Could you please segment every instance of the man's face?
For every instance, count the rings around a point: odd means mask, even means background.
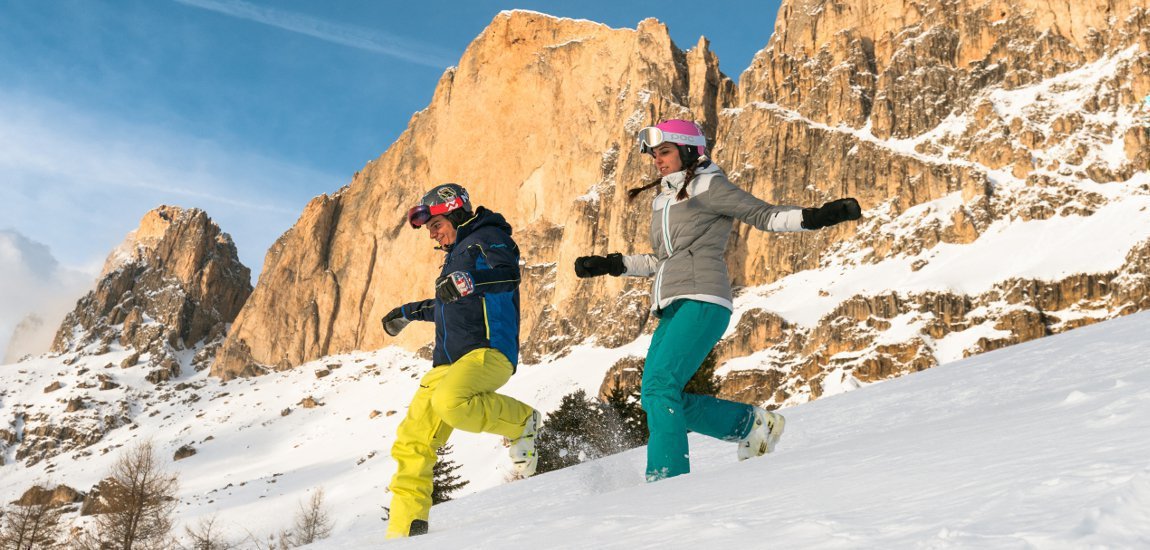
[[[442,215],[435,215],[426,224],[430,237],[437,242],[440,246],[445,248],[453,245],[456,239],[457,232],[455,227]]]

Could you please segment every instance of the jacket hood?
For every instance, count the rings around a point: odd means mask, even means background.
[[[457,228],[457,234],[455,242],[458,243],[471,234],[483,227],[492,227],[500,230],[509,235],[512,233],[512,227],[501,214],[491,211],[480,205],[476,210],[474,216],[461,224]]]

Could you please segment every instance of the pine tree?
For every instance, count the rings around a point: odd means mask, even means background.
[[[559,408],[548,415],[536,438],[536,446],[539,457],[537,473],[547,472],[645,445],[649,436],[645,413],[641,406],[641,395],[638,387],[627,390],[616,388],[608,394],[605,403],[587,396],[585,390],[579,390],[564,397]],[[712,350],[683,390],[687,393],[715,396],[719,390],[719,379],[715,376],[716,360]]]
[[[694,375],[684,388],[684,392],[694,394],[701,395],[716,396],[720,389],[718,377],[715,374],[717,359],[713,349],[706,357]]]
[[[579,390],[562,398],[560,408],[551,412],[536,437],[536,447],[539,458],[537,474],[559,469],[602,456],[602,452],[596,441],[601,429],[602,422],[598,402],[589,398],[584,390]]]
[[[438,459],[433,468],[433,486],[432,499],[433,505],[452,500],[450,495],[467,485],[469,481],[463,479],[454,473],[461,467],[447,457],[453,450],[451,445],[446,445],[436,450]]]
[[[629,391],[617,386],[608,394],[606,402],[601,405],[604,448],[609,455],[641,446],[646,444],[649,434],[646,422],[646,414],[641,407],[639,387],[633,388]]]

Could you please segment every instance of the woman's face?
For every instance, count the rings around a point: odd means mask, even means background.
[[[678,148],[673,143],[665,142],[653,148],[653,156],[655,165],[661,176],[665,176],[683,169],[682,162],[679,156]]]

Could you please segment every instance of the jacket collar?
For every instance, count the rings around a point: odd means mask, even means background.
[[[436,247],[449,253],[454,247],[457,244],[480,228],[487,226],[493,226],[510,235],[513,229],[501,214],[491,211],[480,205],[471,217],[466,220],[456,227],[456,238],[454,244],[444,247]]]
[[[663,177],[660,189],[660,193],[676,193],[684,186],[686,171],[681,171],[675,172]],[[696,170],[695,174],[696,176],[720,171],[717,165],[704,157],[704,161],[701,167]]]

